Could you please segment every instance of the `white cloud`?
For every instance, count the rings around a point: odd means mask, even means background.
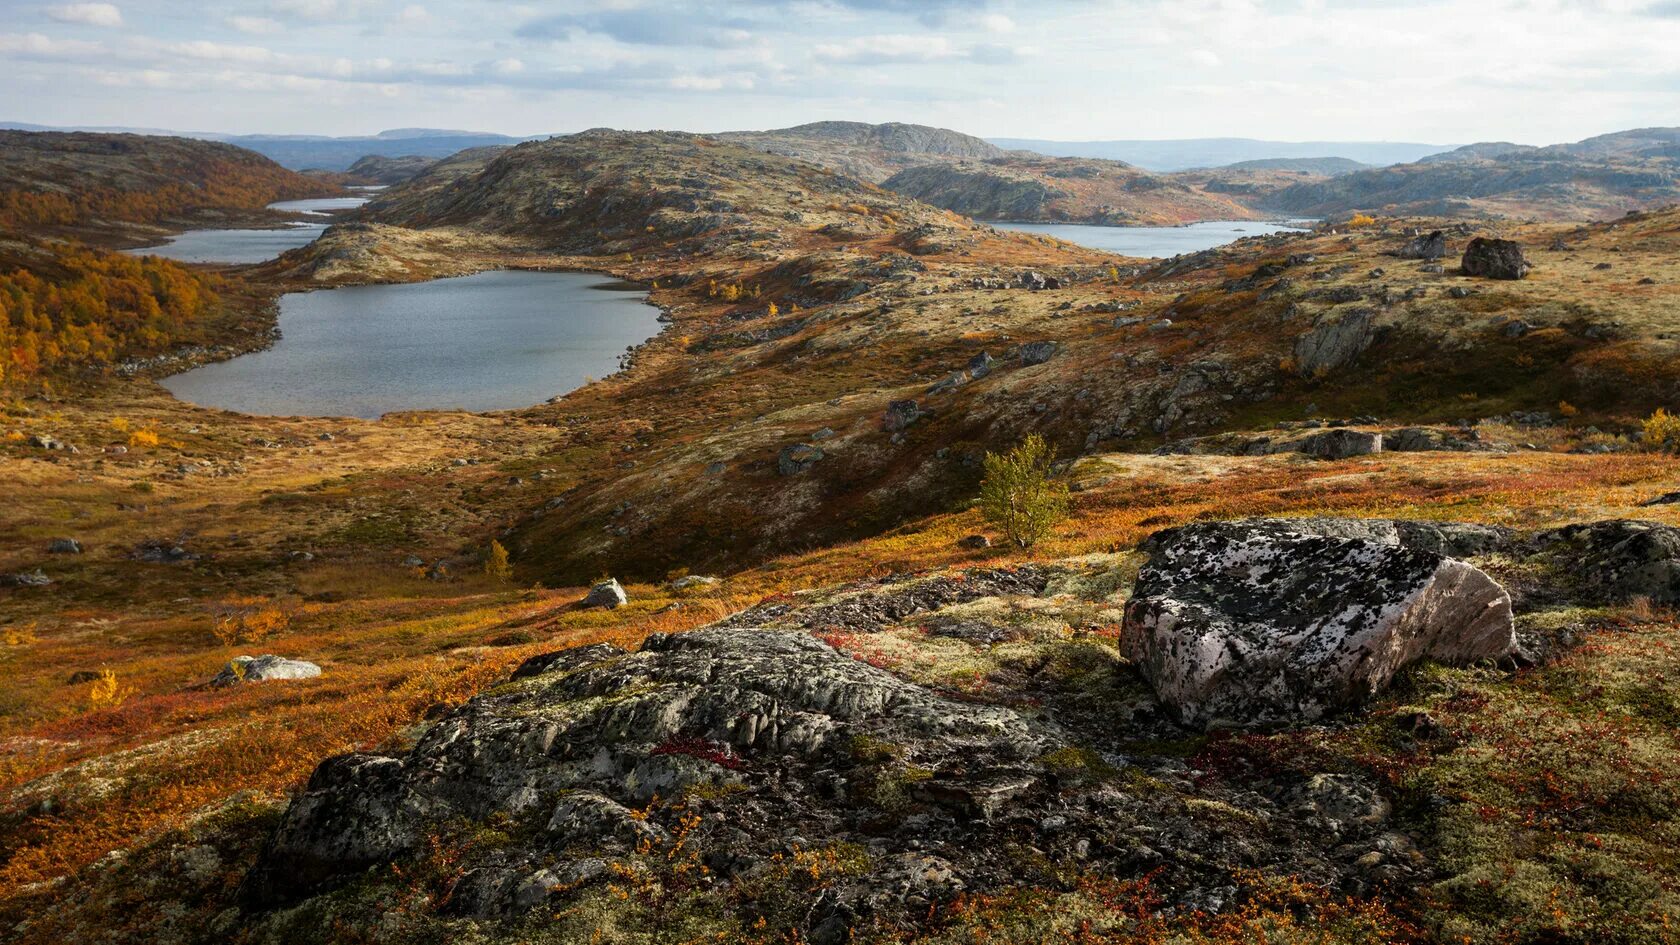
[[[57,21],[107,28],[114,28],[123,26],[122,13],[118,7],[109,3],[73,3],[47,7],[46,11],[48,16]]]
[[[227,19],[228,25],[239,32],[257,35],[261,35],[277,33],[283,30],[283,25],[278,21],[268,17],[235,15]]]
[[[1200,67],[1211,68],[1220,66],[1222,61],[1219,55],[1207,49],[1198,49],[1190,52],[1188,57],[1192,63]]]
[[[1001,34],[1006,34],[1015,31],[1016,25],[1014,21],[1005,14],[984,14],[979,20],[982,27],[989,32]]]
[[[859,37],[843,43],[823,43],[813,48],[813,55],[824,62],[864,64],[929,62],[952,57],[955,51],[945,37],[904,34],[890,34]]]
[[[401,25],[409,27],[422,27],[429,24],[433,18],[431,13],[424,7],[417,4],[411,4],[404,7],[397,16],[397,20]]]
[[[22,34],[0,34],[0,54],[16,54],[44,58],[75,58],[103,53],[103,47],[100,43],[72,40],[57,40],[38,33]]]

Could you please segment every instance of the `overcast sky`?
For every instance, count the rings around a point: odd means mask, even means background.
[[[706,0],[519,3],[496,0],[147,0],[47,4],[0,0],[0,119],[56,124],[149,126],[194,131],[362,134],[393,127],[424,126],[535,134],[602,126],[706,131],[777,127],[822,119],[918,122],[992,136],[1080,139],[1240,136],[1295,140],[1402,140],[1444,144],[1497,139],[1544,144],[1638,126],[1680,125],[1680,0],[1406,2],[1275,0]]]

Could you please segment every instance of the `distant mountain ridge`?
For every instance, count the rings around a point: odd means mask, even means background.
[[[495,133],[419,128],[390,129],[368,136],[285,135],[275,134],[229,134],[209,132],[183,132],[155,129],[111,127],[60,127],[18,122],[0,122],[0,128],[30,131],[91,132],[168,136],[230,143],[264,155],[284,167],[295,170],[314,169],[344,172],[360,158],[368,156],[442,158],[466,149],[495,145],[507,146],[530,140],[542,140],[550,135],[518,137]]]
[[[990,143],[1006,149],[1027,150],[1051,156],[1099,158],[1122,161],[1156,172],[1211,168],[1258,160],[1338,157],[1379,166],[1415,161],[1428,155],[1448,150],[1454,146],[1403,142],[1344,142],[1324,141],[1290,142],[1243,138],[1208,138],[1190,139],[1065,141],[1018,138],[987,138]]]

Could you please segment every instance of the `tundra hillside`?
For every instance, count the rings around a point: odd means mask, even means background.
[[[1129,260],[992,228],[796,158],[693,135],[594,132],[439,161],[306,249],[225,276],[262,293],[514,267],[602,271],[645,284],[670,324],[612,375],[546,405],[498,414],[407,413],[376,420],[244,417],[174,402],[147,377],[66,364],[9,382],[0,472],[27,500],[0,507],[0,655],[8,681],[0,707],[0,926],[16,941],[376,941],[1659,942],[1675,940],[1675,616],[1680,501],[1658,409],[1676,406],[1680,212],[1660,211],[1604,223],[1504,225],[1371,217],[1160,262]],[[1050,441],[1071,494],[1071,520],[1030,549],[992,547],[974,509],[984,457],[1031,433]],[[1259,657],[1223,679],[1171,658],[1176,613],[1229,627],[1231,648],[1327,624],[1426,659],[1372,666],[1334,645]]]

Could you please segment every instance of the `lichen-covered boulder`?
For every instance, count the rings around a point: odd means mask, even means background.
[[[1302,518],[1263,518],[1197,523],[1156,532],[1140,543],[1139,550],[1152,554],[1159,553],[1167,544],[1192,535],[1222,534],[1232,537],[1310,535],[1375,542],[1457,558],[1474,557],[1510,550],[1517,541],[1515,533],[1504,527],[1465,522],[1321,517]]]
[[[1212,528],[1185,528],[1155,544],[1155,554],[1142,571],[1125,613],[1123,649],[1182,723],[1201,727],[1271,725],[1310,721],[1359,704],[1384,688],[1401,668],[1424,657],[1455,664],[1507,655],[1516,647],[1510,597],[1501,586],[1471,564],[1398,544],[1290,531],[1287,522],[1260,522]]]
[[[507,684],[479,696],[442,718],[402,758],[353,753],[324,761],[287,811],[243,888],[247,901],[260,907],[284,903],[342,884],[368,868],[422,851],[427,837],[453,824],[499,819],[525,843],[490,860],[461,864],[474,875],[472,898],[498,910],[542,899],[514,893],[527,884],[543,885],[556,851],[575,848],[586,856],[629,852],[662,833],[639,814],[658,798],[766,795],[752,805],[753,833],[736,835],[729,849],[762,860],[785,848],[789,836],[829,835],[841,825],[842,808],[846,770],[861,750],[887,751],[925,775],[903,787],[962,822],[985,823],[998,804],[1032,790],[1044,772],[1033,760],[1064,743],[1047,728],[1007,708],[958,702],[853,659],[805,633],[713,627],[677,635],[654,635],[634,654],[604,644],[532,658]],[[811,782],[832,784],[825,801],[799,786]]]
[[[1680,604],[1680,528],[1643,520],[1611,520],[1567,526],[1541,533],[1533,541],[1538,551],[1553,558],[1567,578],[1581,585],[1588,599],[1619,603],[1643,596],[1658,604]]]
[[[246,683],[280,680],[295,680],[319,677],[322,671],[319,665],[311,662],[286,658],[271,654],[257,656],[236,656],[210,681],[212,686],[220,687]]]

